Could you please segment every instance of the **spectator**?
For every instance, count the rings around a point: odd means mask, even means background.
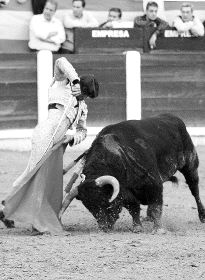
[[[107,21],[99,25],[100,28],[133,28],[133,22],[129,21],[122,21],[122,12],[120,8],[112,8],[110,9],[109,9]]]
[[[115,23],[117,23],[121,22],[122,12],[120,8],[112,8],[110,9],[109,9],[107,21],[99,25],[101,26],[98,27],[103,28],[114,28]]]
[[[158,9],[158,4],[155,2],[148,2],[146,8],[146,13],[142,16],[137,16],[134,20],[134,27],[153,27],[155,28],[149,39],[149,44],[151,49],[154,49],[152,48],[156,47],[156,42],[157,36],[169,26],[167,22],[157,17]]]
[[[82,27],[86,28],[87,27],[98,27],[98,22],[92,14],[87,11],[84,11],[86,3],[85,4],[85,0],[73,0],[72,3],[72,11],[69,11],[65,17],[64,18],[64,26],[67,28]]]
[[[183,3],[180,10],[181,12],[181,16],[176,16],[178,17],[174,20],[173,25],[182,36],[196,36],[194,37],[203,36],[204,34],[204,28],[203,24],[197,17],[193,15],[193,8],[192,4],[188,3]]]
[[[34,15],[33,16],[30,23],[30,40],[28,44],[30,49],[35,50],[48,50],[56,52],[60,49],[61,45],[65,40],[65,31],[63,25],[59,19],[55,18],[54,14],[55,14],[57,7],[57,2],[54,0],[47,0],[42,14]]]
[[[10,0],[0,0],[0,8],[6,6],[8,4]]]

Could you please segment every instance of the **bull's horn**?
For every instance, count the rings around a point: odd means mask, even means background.
[[[107,175],[99,177],[95,180],[96,184],[97,185],[101,187],[105,185],[105,184],[109,184],[113,186],[113,192],[112,196],[109,200],[109,202],[111,202],[116,198],[119,193],[120,189],[119,181],[113,176]]]
[[[63,201],[61,209],[59,213],[59,219],[61,219],[63,214],[72,201],[78,194],[78,187],[76,187],[72,189],[71,190],[65,197]]]

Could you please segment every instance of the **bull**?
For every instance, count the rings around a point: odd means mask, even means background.
[[[100,228],[106,231],[113,227],[123,207],[127,209],[132,217],[133,221],[133,229],[137,232],[142,229],[140,218],[140,204],[144,205],[148,205],[147,212],[149,218],[153,220],[154,226],[153,231],[157,231],[161,229],[161,220],[163,204],[163,183],[175,179],[174,175],[177,170],[184,175],[187,184],[196,202],[200,221],[205,223],[205,209],[200,199],[198,186],[199,182],[198,170],[199,162],[196,150],[183,122],[180,118],[169,114],[163,114],[161,115],[141,120],[130,120],[107,126],[99,133],[84,157],[84,165],[82,170],[85,180],[71,190],[64,200],[61,214],[75,197],[83,203],[86,208],[90,211],[97,221]]]

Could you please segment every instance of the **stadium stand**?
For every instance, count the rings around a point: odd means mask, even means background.
[[[31,0],[27,0],[24,4],[18,4],[17,1],[10,1],[8,5],[0,9],[0,52],[23,52],[28,51],[26,40],[27,41],[29,37],[28,27],[29,29],[29,24],[32,14],[32,9]],[[117,0],[98,2],[94,0],[88,0],[87,2],[86,9],[91,11],[98,20],[99,24],[107,20],[107,13],[108,9],[112,6],[121,8],[123,12],[123,21],[133,21],[135,16],[143,14],[143,0],[121,0],[120,2]],[[171,24],[176,16],[179,14],[179,10],[180,6],[183,1],[164,1],[165,13],[165,19]],[[205,1],[190,1],[194,6],[194,10],[196,15],[203,21],[205,20]],[[56,16],[62,19],[64,16],[67,10],[71,9],[71,1],[63,0],[59,0],[59,7]]]

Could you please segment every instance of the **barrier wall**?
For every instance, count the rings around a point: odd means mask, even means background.
[[[118,53],[129,50],[138,50],[142,52],[150,52],[149,43],[149,39],[151,35],[155,30],[155,28],[122,28],[118,29],[78,28],[71,29],[66,29],[67,36],[67,40],[63,46],[63,50],[67,50],[76,53]],[[201,37],[186,37],[184,33],[183,38],[177,31],[170,28],[170,29],[164,31],[164,33],[158,36],[156,44],[156,50],[183,50],[181,51],[189,50],[194,51],[205,50],[205,36]],[[69,40],[71,37],[72,39],[70,42]],[[68,40],[70,43],[67,45]],[[73,41],[73,47],[71,46]]]
[[[205,52],[174,52],[156,51],[153,53],[141,55],[142,108],[142,117],[148,117],[159,113],[168,112],[173,113],[183,118],[187,126],[196,127],[203,127],[205,122],[205,97],[204,93],[205,83]],[[5,55],[0,55],[1,62],[0,77],[0,129],[23,128],[33,128],[37,122],[37,91],[36,54],[15,55]],[[87,100],[89,108],[88,127],[101,127],[111,123],[119,122],[126,119],[126,78],[125,55],[121,54],[117,55],[111,54],[83,54],[73,55],[65,54],[80,74],[90,73],[94,73],[100,84],[100,94],[98,98],[94,100]],[[139,105],[133,98],[133,105],[138,110]],[[137,83],[133,88],[134,93],[138,94]],[[54,60],[60,56],[55,54]]]
[[[26,54],[4,55],[0,55],[1,64],[0,75],[0,129],[23,128],[33,128],[37,123],[37,114],[38,110],[37,105],[37,73],[36,54],[34,53],[30,54]],[[103,126],[109,123],[114,123],[126,119],[126,78],[125,55],[112,55],[108,56],[103,54],[94,56],[90,54],[84,55],[65,55],[77,70],[79,74],[94,73],[100,84],[100,96],[95,100],[87,100],[89,108],[88,126]],[[58,57],[60,55],[55,55],[54,60]]]
[[[153,54],[143,54],[142,56],[142,117],[144,118],[156,114],[169,112],[177,115],[183,119],[187,126],[196,127],[203,127],[205,123],[205,96],[204,92],[205,86],[205,52],[188,52],[176,51],[168,52],[162,51],[164,52],[156,52]]]
[[[37,122],[37,87],[36,58],[36,54],[4,54],[0,54],[0,120],[0,129],[23,128],[27,128],[34,127]]]
[[[130,28],[110,29],[75,28],[73,29],[66,29],[67,39],[63,44],[61,53],[121,53],[124,51],[133,50],[137,50],[141,52],[150,52],[148,41],[153,29]],[[156,49],[152,51],[159,50],[189,50],[194,51],[205,50],[205,36],[201,37],[181,37],[177,35],[177,31],[169,30],[165,30],[165,33],[159,36],[156,43]],[[6,40],[0,39],[0,53],[32,53],[28,47],[28,42],[24,40]]]

